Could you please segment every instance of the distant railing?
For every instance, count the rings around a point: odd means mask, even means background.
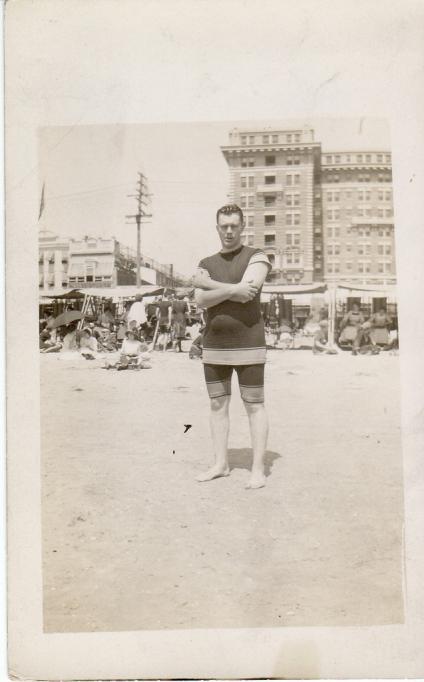
[[[174,280],[177,284],[181,283],[182,284],[188,283],[189,279],[188,277],[174,270],[171,265],[160,263],[154,259],[141,254],[141,265],[150,268],[163,275],[170,280]],[[137,254],[135,250],[129,247],[126,247],[119,244],[119,256],[134,265],[137,263]]]

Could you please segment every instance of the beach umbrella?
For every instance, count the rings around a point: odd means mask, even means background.
[[[81,311],[69,310],[62,313],[57,317],[53,320],[50,326],[52,328],[56,328],[67,325],[74,321],[82,319],[82,315]]]

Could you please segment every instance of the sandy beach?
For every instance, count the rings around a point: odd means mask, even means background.
[[[58,355],[41,355],[42,471],[44,622],[46,632],[106,631],[186,628],[369,625],[403,622],[402,581],[402,542],[403,500],[399,394],[399,358],[384,352],[378,356],[315,356],[309,351],[269,351],[266,372],[266,401],[271,425],[266,460],[267,487],[259,490],[245,490],[251,459],[248,423],[234,378],[231,414],[230,477],[198,484],[194,477],[212,462],[207,399],[201,362],[182,354],[154,352],[151,370],[117,372],[100,369],[99,363],[80,359],[64,360]]]

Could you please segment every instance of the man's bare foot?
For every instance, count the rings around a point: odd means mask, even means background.
[[[247,489],[257,489],[265,486],[266,484],[266,479],[264,474],[260,472],[256,473],[252,473],[252,474],[248,483],[246,486]]]
[[[228,466],[223,467],[221,466],[215,465],[208,470],[203,474],[198,475],[195,479],[199,482],[204,482],[212,480],[219,477],[224,477],[229,475],[230,471]]]

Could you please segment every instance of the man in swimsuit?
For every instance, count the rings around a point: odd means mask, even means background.
[[[265,485],[264,460],[268,431],[268,424],[264,404],[264,369],[266,349],[265,345],[264,324],[260,308],[260,291],[271,266],[266,254],[260,249],[243,246],[242,239],[244,220],[242,211],[235,203],[219,208],[217,215],[217,230],[222,246],[221,251],[200,261],[197,271],[193,279],[195,287],[195,299],[199,306],[207,310],[206,325],[203,335],[203,350],[202,359],[211,408],[210,423],[216,463],[205,473],[196,480],[207,481],[230,474],[228,460],[229,408],[231,393],[231,377],[234,369],[237,373],[241,395],[248,415],[253,452],[253,463],[248,488],[260,488]]]

